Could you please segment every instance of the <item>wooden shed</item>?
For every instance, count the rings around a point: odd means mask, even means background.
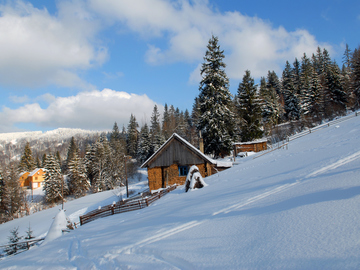
[[[148,172],[149,190],[155,190],[176,184],[181,185],[185,183],[189,169],[192,165],[196,165],[199,169],[202,176],[205,177],[209,176],[213,173],[214,169],[217,165],[216,161],[208,157],[176,133],[174,133],[150,158],[141,165],[141,168],[147,168]],[[231,168],[231,164],[227,166]]]
[[[234,151],[235,157],[238,153],[243,152],[257,152],[265,150],[267,150],[267,141],[266,139],[264,140],[260,140],[248,142],[234,143]]]

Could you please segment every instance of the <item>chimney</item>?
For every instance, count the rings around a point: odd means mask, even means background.
[[[199,141],[199,148],[202,153],[204,153],[204,144],[202,136],[201,131],[199,131],[199,138],[200,136]]]

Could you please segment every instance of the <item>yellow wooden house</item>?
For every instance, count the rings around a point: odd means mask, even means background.
[[[45,179],[45,169],[41,168],[37,168],[30,172],[25,172],[21,174],[20,175],[20,185],[23,187],[27,187],[32,189],[36,189],[42,187]]]

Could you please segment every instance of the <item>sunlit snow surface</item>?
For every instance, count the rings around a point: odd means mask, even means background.
[[[279,149],[256,159],[251,156],[241,159],[239,165],[205,179],[208,186],[188,193],[181,187],[142,210],[107,217],[89,223],[44,245],[18,255],[0,261],[0,269],[360,269],[360,116],[332,126],[290,142],[288,149]],[[21,231],[26,231],[29,221],[37,236],[49,228],[57,209],[50,209],[6,224],[0,226],[1,240],[6,242],[6,236],[12,228],[21,224]],[[108,193],[96,194],[68,203],[65,213],[69,216],[112,195]]]

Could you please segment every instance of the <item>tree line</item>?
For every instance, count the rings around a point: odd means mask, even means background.
[[[172,105],[165,104],[163,113],[155,105],[149,122],[140,127],[135,116],[131,114],[128,125],[122,127],[121,132],[115,121],[112,131],[101,135],[95,141],[89,142],[84,152],[80,151],[77,143],[73,137],[70,141],[66,157],[61,157],[59,152],[43,154],[42,160],[32,157],[30,145],[26,144],[23,154],[19,162],[13,161],[0,171],[0,212],[2,220],[7,219],[22,211],[26,205],[24,193],[21,189],[18,176],[20,172],[31,171],[37,167],[46,168],[44,188],[47,204],[54,204],[68,196],[82,197],[89,191],[98,192],[124,185],[126,176],[125,167],[130,175],[135,173],[137,167],[149,158],[175,132],[197,147],[201,136],[204,141],[204,153],[216,158],[229,153],[235,141],[249,141],[275,134],[279,125],[286,123],[300,130],[344,114],[349,110],[360,109],[360,47],[352,51],[346,46],[341,69],[331,58],[328,51],[319,47],[309,58],[305,53],[299,61],[296,57],[292,64],[287,61],[280,78],[274,71],[268,71],[267,76],[261,77],[259,84],[255,83],[250,71],[246,70],[236,94],[232,96],[229,90],[229,80],[225,72],[224,51],[220,49],[218,37],[212,36],[208,44],[201,70],[202,79],[199,85],[199,95],[195,97],[191,113],[187,109],[182,111]]]

